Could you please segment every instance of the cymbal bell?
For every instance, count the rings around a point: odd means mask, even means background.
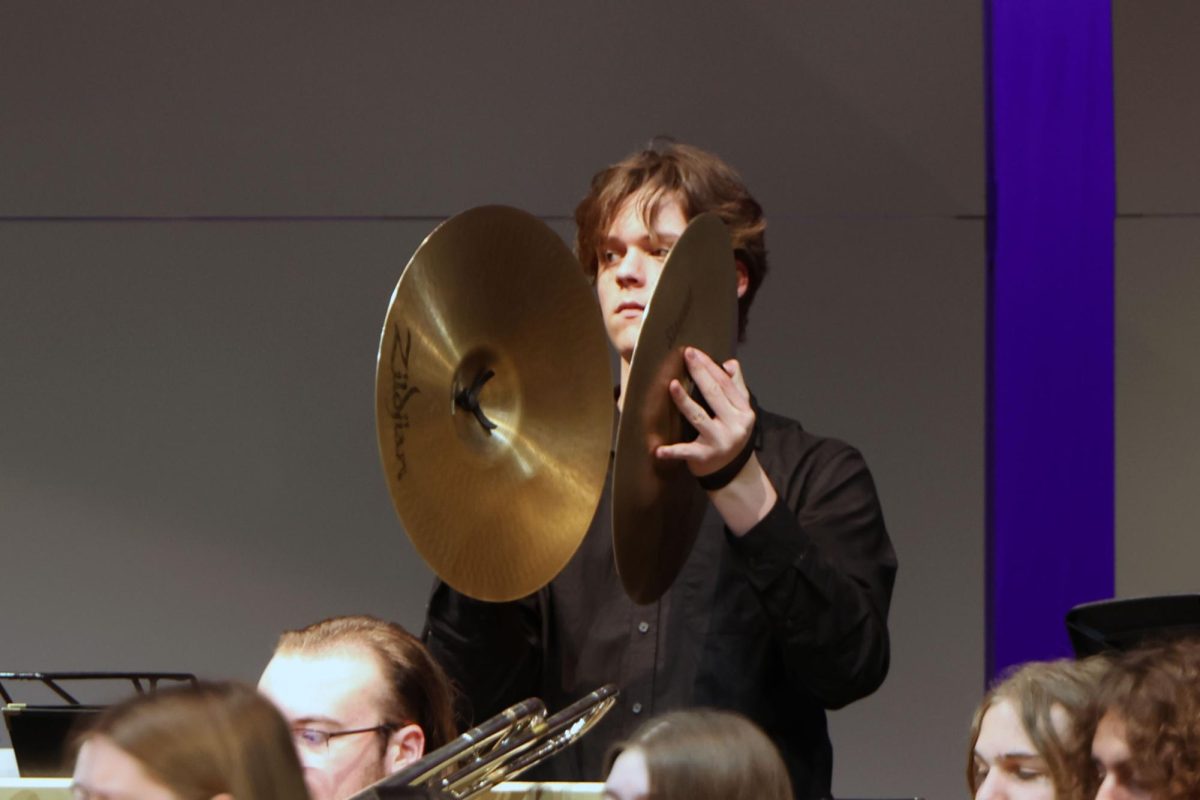
[[[720,363],[733,356],[736,337],[737,304],[736,271],[730,235],[723,221],[711,212],[695,217],[671,249],[644,317],[627,379],[619,425],[613,473],[613,540],[617,569],[628,596],[640,605],[656,601],[674,581],[692,548],[709,499],[683,461],[661,461],[654,455],[657,446],[681,442],[691,430],[674,404],[668,389],[671,379],[678,379],[689,393],[695,388],[682,357],[687,345],[698,348]]]
[[[376,374],[376,418],[379,447],[393,505],[418,553],[445,582],[467,596],[495,602],[523,597],[547,584],[564,566],[585,536],[603,487],[609,459],[613,414],[607,341],[599,308],[579,263],[560,237],[536,217],[510,207],[485,206],[462,213],[439,225],[413,254],[393,293],[381,335]]]

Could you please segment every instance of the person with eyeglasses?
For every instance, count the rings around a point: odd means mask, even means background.
[[[418,639],[398,625],[368,616],[335,617],[282,635],[257,688],[279,708],[289,724],[312,800],[343,800],[404,767],[455,737],[451,688],[443,672]]]

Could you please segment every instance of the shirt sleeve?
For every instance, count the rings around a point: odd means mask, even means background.
[[[422,638],[431,653],[451,678],[456,690],[456,716],[460,729],[464,730],[527,698],[537,696],[541,685],[542,645],[541,610],[545,599],[538,593],[517,601],[498,603],[475,600],[460,593],[438,579],[435,584],[428,609]]]
[[[887,533],[873,480],[861,455],[854,448],[834,440],[822,440],[788,467],[767,469],[780,497],[765,518],[740,538],[727,532],[736,567],[744,574],[760,599],[790,673],[829,709],[838,708],[873,692],[883,682],[889,667],[888,611],[896,570],[896,557]],[[777,465],[788,459],[775,459]]]

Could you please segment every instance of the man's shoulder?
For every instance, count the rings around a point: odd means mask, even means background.
[[[856,447],[838,438],[817,434],[805,429],[798,420],[760,408],[757,413],[762,432],[761,450],[768,454],[787,456],[789,461],[798,461],[824,463],[849,460],[863,462],[862,454]]]
[[[874,508],[878,514],[878,497],[874,479],[863,455],[856,447],[840,439],[816,434],[806,430],[794,419],[760,410],[762,441],[758,454],[760,462],[780,494],[791,509],[815,513],[818,507],[828,513],[831,508]]]

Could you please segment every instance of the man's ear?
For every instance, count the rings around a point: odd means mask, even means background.
[[[747,268],[741,259],[735,259],[737,297],[741,298],[748,289],[750,280]]]
[[[404,767],[419,759],[424,755],[425,745],[425,738],[422,728],[414,723],[405,726],[393,732],[388,739],[388,743],[385,753],[385,768],[388,774],[394,774]]]

